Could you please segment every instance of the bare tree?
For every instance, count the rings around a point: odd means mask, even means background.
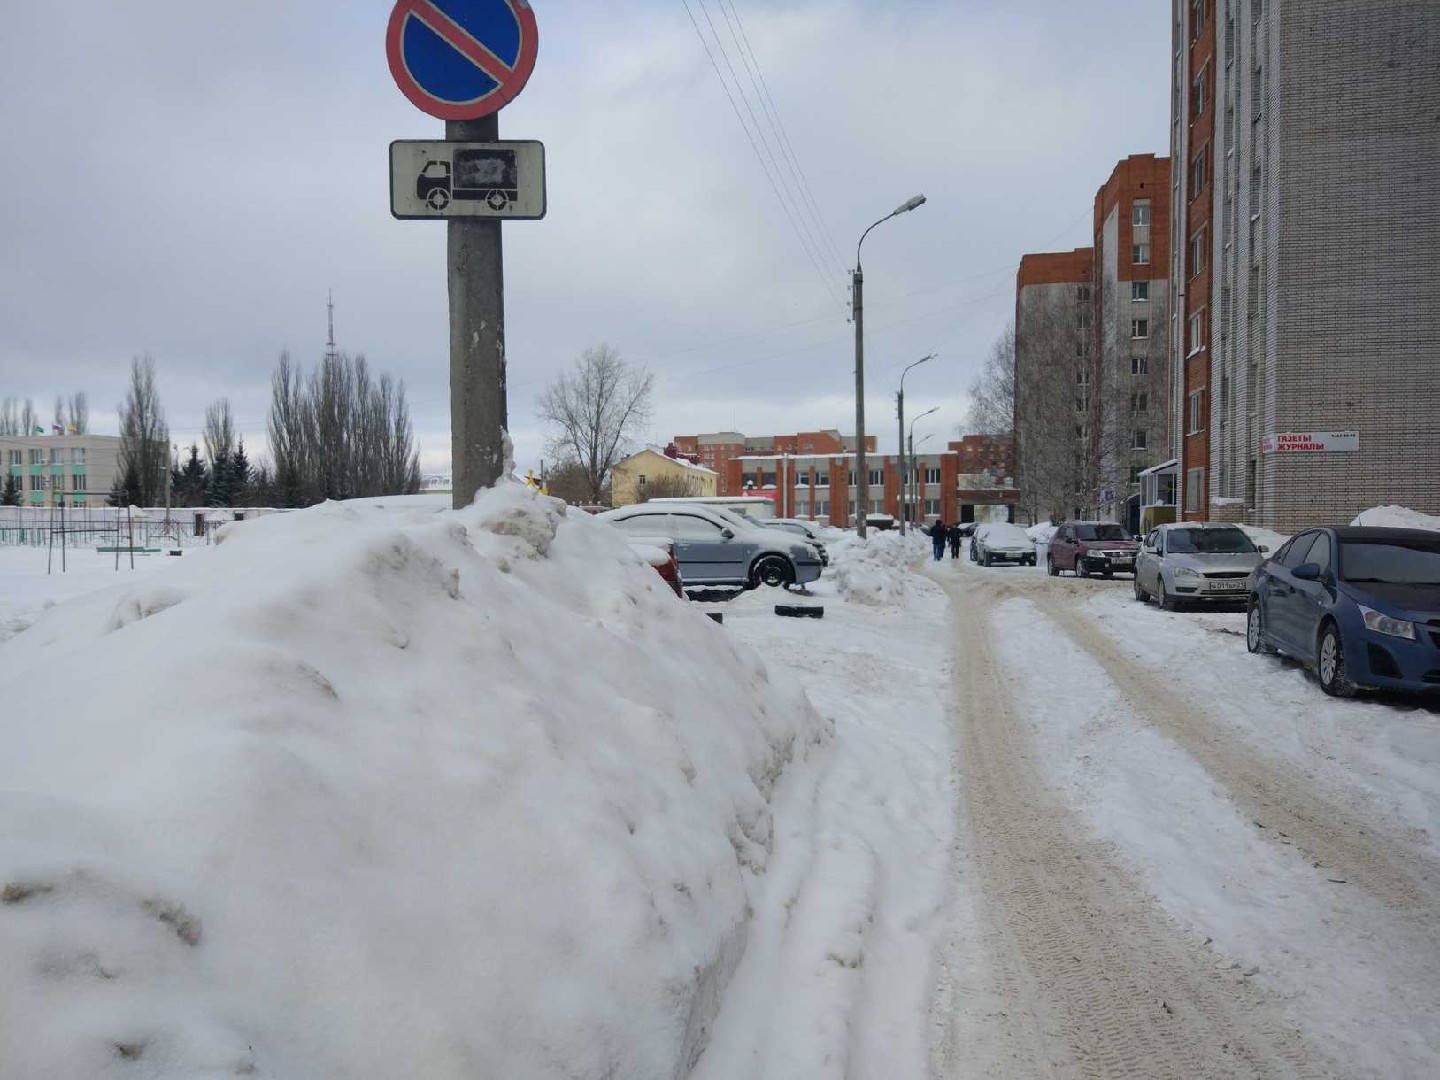
[[[970,400],[966,428],[969,433],[996,435],[1012,433],[1015,417],[1015,331],[1012,323],[993,344],[981,371],[972,381],[969,388]]]
[[[563,461],[545,474],[545,483],[550,495],[573,505],[585,504],[592,499],[587,471],[576,460]]]
[[[637,490],[637,501],[643,503],[652,499],[669,498],[689,498],[699,494],[699,486],[692,477],[679,475],[661,475],[649,480],[643,489]]]
[[[576,461],[585,471],[589,500],[598,502],[612,468],[650,418],[653,376],[642,367],[631,366],[610,346],[603,344],[585,349],[575,363],[573,371],[561,373],[542,395],[537,414],[555,430],[547,442],[547,452],[561,459]]]
[[[34,434],[38,419],[33,400],[27,397],[20,408],[20,434],[27,435]]]
[[[1083,503],[1081,497],[1085,486],[1091,382],[1088,358],[1089,329],[1077,319],[1077,304],[1057,296],[1037,298],[1021,310],[1015,332],[1016,367],[1014,380],[1016,464],[1023,508],[1033,520],[1072,516]]]
[[[126,400],[119,408],[120,430],[119,470],[122,476],[133,481],[132,494],[143,505],[156,506],[162,501],[170,458],[169,436],[164,410],[159,398],[153,358],[148,356],[132,359],[130,384]]]
[[[207,407],[203,432],[203,441],[207,460],[212,470],[219,464],[227,463],[233,455],[235,447],[235,435],[232,410],[228,398],[220,398]]]
[[[84,435],[89,433],[89,417],[88,396],[83,390],[70,394],[68,410],[68,429],[75,434]]]
[[[17,399],[13,397],[6,397],[0,404],[0,436],[14,436],[22,434],[20,426],[20,413]]]
[[[282,355],[272,376],[272,403],[268,421],[276,497],[283,505],[301,506],[324,500],[418,492],[421,479],[403,382],[384,374],[374,380],[364,356],[327,355],[307,379],[286,353]]]

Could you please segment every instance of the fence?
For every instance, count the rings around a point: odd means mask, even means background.
[[[152,508],[136,514],[127,521],[128,509],[106,506],[83,506],[79,507],[0,507],[0,545],[87,547],[121,547],[190,546],[207,543],[214,528],[228,521],[243,520],[276,512],[270,508],[172,508],[167,519],[165,508]]]

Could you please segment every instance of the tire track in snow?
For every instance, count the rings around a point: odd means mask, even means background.
[[[996,990],[1007,1003],[994,1019],[1006,1028],[999,1048],[984,1062],[969,1059],[954,1032],[961,1021],[952,1015],[934,1063],[936,1074],[1110,1080],[1194,1080],[1206,1077],[1321,1077],[1329,1075],[1284,1017],[1278,1003],[1252,982],[1216,971],[1213,958],[1162,914],[1101,843],[1088,838],[1042,777],[1025,734],[1025,724],[1000,677],[988,623],[989,609],[1013,590],[969,581],[962,592],[952,577],[945,584],[959,612],[958,760],[962,793],[962,844],[980,884],[984,942],[993,958]]]
[[[1146,669],[1123,653],[1114,641],[1089,618],[1049,590],[1033,590],[1025,596],[1097,662],[1139,715],[1196,760],[1277,843],[1280,834],[1316,864],[1373,895],[1389,908],[1432,930],[1440,921],[1440,869],[1429,854],[1368,814],[1355,800],[1317,791],[1315,782],[1290,765],[1236,742],[1232,728],[1209,717],[1206,705],[1160,674]]]

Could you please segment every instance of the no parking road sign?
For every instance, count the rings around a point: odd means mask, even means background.
[[[538,49],[537,22],[527,0],[399,0],[391,15],[387,35],[387,54],[392,75],[404,95],[421,110],[442,120],[474,120],[494,113],[519,95],[534,68]]]

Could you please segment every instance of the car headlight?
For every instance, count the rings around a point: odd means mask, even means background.
[[[1197,578],[1201,576],[1197,570],[1187,566],[1179,566],[1174,571],[1174,576],[1178,578],[1180,577]]]
[[[1372,631],[1382,634],[1412,640],[1416,640],[1416,628],[1413,622],[1392,617],[1383,613],[1361,605],[1359,606],[1365,626]]]

